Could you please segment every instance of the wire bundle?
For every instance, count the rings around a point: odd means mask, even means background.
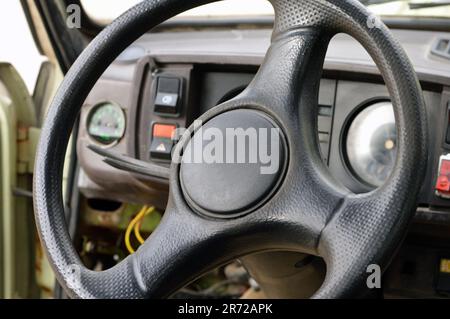
[[[144,218],[155,211],[155,209],[153,206],[149,207],[145,205],[131,221],[128,226],[125,233],[125,243],[126,247],[130,254],[134,253],[135,249],[132,247],[131,242],[130,236],[133,231],[136,238],[140,244],[143,244],[145,240],[142,236],[140,232],[141,225]]]

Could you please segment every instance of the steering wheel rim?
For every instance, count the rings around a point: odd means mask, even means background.
[[[243,109],[252,109],[272,117],[286,136],[289,156],[279,189],[264,204],[245,216],[224,220],[205,217],[197,213],[186,201],[180,181],[180,166],[183,148],[192,141],[191,136],[196,133],[191,126],[176,147],[171,171],[169,200],[164,217],[159,227],[137,252],[110,269],[100,272],[91,271],[83,266],[72,244],[66,228],[61,187],[63,162],[71,130],[83,102],[99,77],[120,53],[140,36],[163,21],[194,7],[216,1],[212,0],[148,0],[140,3],[115,20],[93,40],[68,72],[48,112],[39,143],[35,167],[34,190],[35,217],[40,238],[58,280],[69,295],[76,298],[143,298],[166,297],[204,272],[245,254],[275,249],[296,250],[324,257],[327,267],[327,276],[322,286],[313,297],[318,298],[339,298],[353,296],[364,288],[366,269],[369,264],[378,264],[384,269],[398,246],[414,213],[416,198],[423,180],[427,157],[426,115],[420,85],[411,64],[404,51],[381,22],[374,27],[369,21],[373,17],[362,4],[353,0],[270,0],[275,10],[275,24],[271,44],[261,68],[247,89],[237,97],[218,106],[199,117],[205,123],[225,113]],[[332,178],[320,158],[316,133],[317,97],[322,67],[329,40],[338,32],[348,33],[363,45],[375,61],[384,79],[394,106],[398,136],[398,154],[394,171],[384,185],[369,193],[361,195],[352,194]]]

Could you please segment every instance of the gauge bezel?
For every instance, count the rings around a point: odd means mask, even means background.
[[[92,106],[89,110],[87,115],[85,124],[86,130],[87,135],[90,141],[101,147],[105,148],[109,148],[114,146],[118,144],[124,137],[126,133],[127,125],[127,118],[125,110],[117,103],[112,101],[104,100],[105,101],[98,102],[92,105]],[[106,144],[101,142],[91,135],[89,131],[89,125],[91,120],[97,109],[107,104],[112,105],[118,109],[121,113],[124,119],[124,126],[123,131],[121,137],[114,141],[110,143]]]
[[[347,141],[348,133],[353,122],[358,115],[367,108],[376,104],[386,102],[392,103],[392,101],[389,97],[385,96],[378,96],[365,100],[359,104],[348,114],[343,123],[339,139],[339,152],[343,166],[346,171],[347,175],[351,176],[355,181],[365,187],[373,190],[380,186],[374,185],[360,177],[358,173],[354,170],[348,157],[347,148]]]

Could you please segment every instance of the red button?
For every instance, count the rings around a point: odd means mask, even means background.
[[[176,127],[176,125],[170,124],[163,124],[157,123],[153,125],[153,137],[156,138],[163,138],[172,139],[175,133]]]
[[[441,192],[449,192],[450,190],[450,183],[448,177],[444,175],[442,175],[438,177],[436,185],[436,190],[437,190]]]

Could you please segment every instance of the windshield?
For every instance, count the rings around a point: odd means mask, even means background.
[[[439,18],[446,17],[450,17],[450,1],[442,0],[401,0],[397,1],[381,0],[361,0],[370,10],[379,15],[384,16],[397,16]],[[180,17],[199,17],[212,18],[222,16],[250,16],[273,15],[273,8],[267,0],[227,0],[206,5],[183,13]],[[81,0],[83,7],[91,18],[99,23],[104,24],[108,23],[129,8],[141,0]]]

